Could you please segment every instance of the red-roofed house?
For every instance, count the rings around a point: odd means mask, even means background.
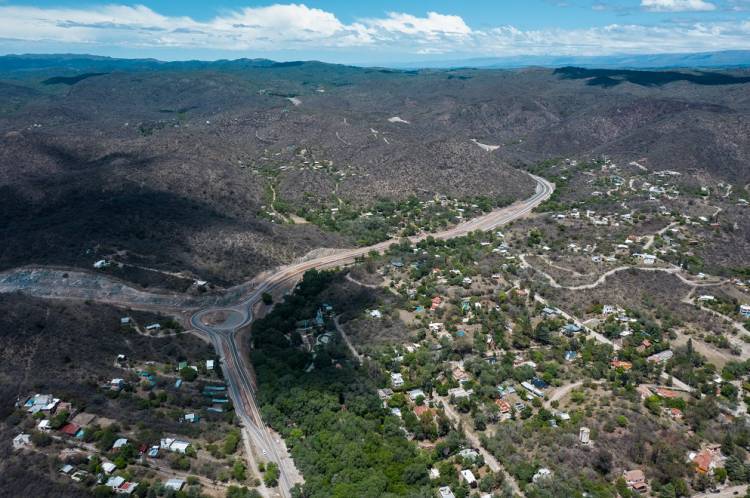
[[[61,432],[70,436],[75,436],[80,429],[80,426],[76,424],[72,423],[69,423],[65,425],[60,429]]]

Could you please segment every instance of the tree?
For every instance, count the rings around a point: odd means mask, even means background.
[[[266,470],[264,476],[264,483],[269,487],[274,487],[278,485],[278,479],[280,475],[279,468],[277,464],[273,462],[269,462],[266,467]]]
[[[267,292],[263,292],[261,296],[262,301],[264,305],[269,306],[274,303],[273,302],[273,298],[271,294]]]
[[[241,460],[235,460],[232,470],[232,476],[235,480],[240,481],[244,481],[246,478],[246,468]]]
[[[194,369],[188,366],[183,368],[179,371],[180,376],[183,380],[187,382],[191,382],[196,380],[198,376],[198,372]]]

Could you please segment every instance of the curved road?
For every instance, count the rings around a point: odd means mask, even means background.
[[[262,294],[281,288],[290,288],[308,270],[342,266],[353,263],[355,259],[375,251],[382,253],[399,240],[393,239],[372,246],[340,251],[334,254],[280,268],[262,280],[254,282],[251,293],[235,305],[206,308],[194,313],[191,318],[192,326],[208,334],[221,358],[230,392],[238,415],[241,419],[255,448],[259,449],[266,458],[279,464],[280,472],[280,488],[283,496],[289,496],[289,489],[297,482],[303,482],[283,442],[275,438],[263,423],[255,396],[257,387],[250,373],[250,368],[240,353],[236,331],[252,321],[252,308],[261,301]],[[442,240],[463,236],[477,230],[491,230],[527,215],[537,206],[550,197],[554,190],[554,185],[542,178],[531,175],[537,183],[535,193],[529,198],[458,225],[431,236]],[[409,238],[412,243],[426,239],[431,234],[422,234]],[[210,318],[219,314],[227,318],[220,323],[210,323]]]
[[[277,463],[280,471],[279,488],[282,496],[288,497],[294,484],[303,481],[284,444],[262,421],[256,397],[256,386],[251,366],[240,350],[237,331],[251,322],[253,318],[252,309],[261,299],[263,293],[290,289],[307,270],[345,266],[373,251],[382,253],[399,240],[392,239],[372,246],[338,251],[334,253],[266,272],[252,281],[229,289],[224,296],[213,300],[214,304],[193,313],[190,318],[191,325],[197,330],[204,332],[211,341],[221,359],[222,368],[236,412],[243,424],[246,449],[261,452],[264,458]],[[79,272],[71,272],[71,278],[56,278],[64,271],[60,270],[22,268],[0,274],[0,292],[22,292],[39,297],[65,299],[89,299],[116,305],[178,313],[201,305],[183,296],[145,293],[108,279]],[[537,184],[535,192],[531,197],[460,224],[436,234],[422,234],[408,238],[413,244],[430,236],[444,240],[462,236],[478,230],[491,230],[527,215],[538,205],[549,198],[554,190],[554,185],[543,178],[531,175]]]

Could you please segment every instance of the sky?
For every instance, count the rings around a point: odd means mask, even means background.
[[[147,0],[137,3],[89,0],[0,0],[0,53],[84,53],[128,58],[151,57],[165,60],[261,58],[280,60],[316,60],[345,63],[379,63],[538,55],[575,55],[579,56],[702,52],[750,48],[750,0],[421,0],[377,1],[327,0],[292,3],[261,3],[251,0]]]

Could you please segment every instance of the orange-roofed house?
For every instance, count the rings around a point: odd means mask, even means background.
[[[671,389],[663,388],[664,387],[660,387],[655,389],[655,393],[659,396],[663,398],[664,398],[672,399],[680,397],[679,393]]]
[[[496,399],[495,402],[499,409],[502,414],[507,414],[511,412],[511,405],[506,401],[502,399]]]
[[[611,363],[612,368],[621,368],[625,370],[629,370],[632,369],[632,363],[627,361],[616,360],[612,360]]]
[[[421,417],[424,413],[434,414],[432,409],[425,405],[418,405],[414,407],[413,412],[417,417]]]
[[[705,449],[700,452],[696,454],[692,461],[696,468],[699,473],[705,474],[713,470],[714,466],[714,454],[709,450]]]

